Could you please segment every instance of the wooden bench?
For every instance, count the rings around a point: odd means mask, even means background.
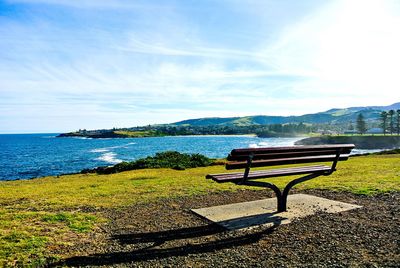
[[[226,164],[226,170],[244,169],[244,172],[240,172],[216,174],[210,174],[205,177],[211,179],[219,183],[230,182],[242,185],[257,186],[270,188],[276,193],[278,212],[286,211],[287,196],[291,188],[297,184],[317,177],[322,175],[326,176],[331,174],[336,170],[337,162],[347,160],[352,149],[355,147],[354,144],[336,144],[334,145],[324,145],[302,146],[258,148],[233,149],[228,156],[228,161]],[[285,176],[290,176],[292,175],[306,175],[288,183],[282,192],[275,184],[262,181],[253,181],[257,179]],[[290,167],[251,171],[251,168],[294,164],[309,164],[314,163],[313,165],[306,165]],[[315,163],[332,162],[330,166]]]

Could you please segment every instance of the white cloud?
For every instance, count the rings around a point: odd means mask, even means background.
[[[300,21],[284,20],[271,10],[266,18],[258,9],[247,10],[235,9],[237,16],[248,16],[250,12],[254,21],[272,27],[277,20],[281,24],[270,30],[248,28],[248,33],[255,42],[250,47],[232,43],[233,39],[213,38],[218,31],[206,37],[200,27],[211,18],[192,19],[185,9],[169,7],[162,13],[152,13],[152,5],[135,2],[127,12],[124,6],[133,3],[129,1],[37,1],[21,0],[15,3],[47,4],[59,6],[105,8],[101,11],[111,15],[100,19],[92,14],[91,9],[73,11],[75,22],[67,22],[34,14],[25,21],[4,18],[0,19],[0,35],[4,37],[0,45],[0,132],[26,125],[37,131],[51,127],[55,130],[65,131],[80,128],[120,127],[152,123],[165,123],[190,118],[208,116],[232,116],[262,114],[289,115],[317,112],[334,107],[389,104],[400,100],[400,78],[397,74],[400,66],[400,31],[399,12],[386,1],[334,1],[310,10],[305,8],[296,16]],[[242,32],[237,31],[234,25],[225,25],[229,32],[220,34],[235,36],[240,44]],[[119,8],[117,15],[107,8]],[[268,2],[268,7],[273,8],[275,2]],[[239,24],[243,17],[236,18]],[[236,1],[235,5],[245,5]]]
[[[271,56],[271,60],[280,70],[299,75],[307,74],[308,79],[303,83],[292,84],[293,89],[300,93],[309,94],[340,96],[344,99],[348,97],[356,97],[352,101],[361,105],[377,103],[387,103],[400,98],[400,78],[396,72],[400,67],[400,20],[398,14],[392,15],[390,2],[369,0],[359,1],[337,1],[328,5],[318,12],[284,31],[276,43],[267,47],[265,53]]]
[[[104,9],[105,8],[124,9],[131,8],[155,8],[155,5],[150,5],[147,3],[141,3],[141,1],[119,0],[5,0],[9,3],[26,4],[36,4],[34,5],[42,4],[60,6],[64,6],[82,9],[100,8]]]

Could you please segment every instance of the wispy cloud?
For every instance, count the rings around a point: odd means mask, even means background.
[[[353,105],[386,104],[399,100],[400,81],[396,72],[400,66],[400,41],[399,6],[390,1],[331,1],[325,4],[313,1],[296,2],[296,9],[290,9],[291,4],[272,1],[252,1],[247,4],[237,1],[208,2],[204,4],[154,2],[112,1],[81,1],[19,0],[0,4],[0,49],[0,131],[64,131],[80,128],[97,128],[171,122],[189,118],[207,116],[230,116],[260,114],[300,114]],[[288,18],[282,17],[283,10],[290,10]],[[260,5],[267,11],[263,14]],[[8,8],[13,11],[2,12]]]
[[[47,5],[59,6],[70,7],[80,9],[94,9],[92,8],[107,9],[111,8],[114,9],[152,9],[161,7],[161,5],[155,5],[150,3],[146,3],[149,1],[140,1],[118,0],[6,0],[7,3],[16,4]]]
[[[297,88],[304,93],[311,93],[320,94],[323,89],[330,90],[333,94],[346,96],[347,94],[358,95],[363,102],[369,103],[379,100],[389,101],[400,97],[395,89],[400,85],[400,79],[395,70],[400,67],[400,52],[397,48],[400,44],[400,28],[399,5],[392,1],[335,1],[327,6],[284,31],[274,44],[266,46],[265,53],[273,56],[273,60],[279,68],[293,74],[306,72],[313,76],[305,86],[300,83]],[[380,90],[388,91],[387,98],[383,97]]]

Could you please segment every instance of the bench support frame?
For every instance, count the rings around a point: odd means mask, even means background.
[[[211,178],[217,182],[231,182],[242,185],[254,186],[268,188],[274,191],[277,199],[277,212],[283,212],[287,210],[287,198],[290,191],[294,186],[302,182],[321,176],[327,176],[332,174],[336,169],[338,161],[344,161],[348,159],[351,151],[355,146],[352,144],[335,144],[333,145],[320,145],[300,146],[278,147],[254,148],[245,148],[233,149],[228,156],[226,166],[226,170],[239,169],[244,168],[244,173],[240,172],[216,174],[210,174],[206,176],[207,179]],[[303,176],[290,181],[281,191],[275,184],[263,181],[255,181],[259,179],[286,176],[299,175]],[[260,167],[304,164],[315,163],[320,163],[322,162],[332,162],[331,166],[321,165],[313,165],[309,166],[303,165],[279,169],[280,168],[251,172],[251,168],[256,167]]]
[[[294,180],[288,183],[285,187],[283,191],[282,191],[275,185],[271,183],[258,181],[246,180],[248,181],[238,183],[238,184],[243,185],[262,187],[270,188],[270,189],[274,191],[277,198],[277,208],[278,212],[282,212],[287,211],[287,197],[291,188],[297,184],[317,177],[323,175],[328,175],[324,173],[314,173]]]
[[[242,185],[255,186],[260,187],[264,187],[269,188],[274,191],[277,198],[277,208],[278,212],[282,212],[287,211],[287,197],[291,188],[297,184],[317,177],[323,175],[330,175],[336,170],[336,166],[340,156],[342,150],[338,149],[335,156],[335,159],[332,164],[330,171],[322,173],[320,172],[301,177],[297,179],[293,180],[286,185],[283,191],[282,191],[275,185],[271,183],[265,182],[261,182],[248,180],[248,176],[250,171],[254,155],[250,154],[247,161],[247,166],[243,175],[243,179],[236,184]]]

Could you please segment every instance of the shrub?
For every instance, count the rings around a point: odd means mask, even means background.
[[[213,160],[203,155],[199,154],[191,154],[181,153],[174,151],[165,151],[167,152],[156,153],[155,156],[150,156],[130,162],[122,162],[113,166],[107,167],[99,167],[91,170],[89,169],[82,170],[81,173],[88,173],[109,174],[132,170],[150,168],[170,168],[178,170],[183,170],[187,168],[203,167],[213,165]]]

